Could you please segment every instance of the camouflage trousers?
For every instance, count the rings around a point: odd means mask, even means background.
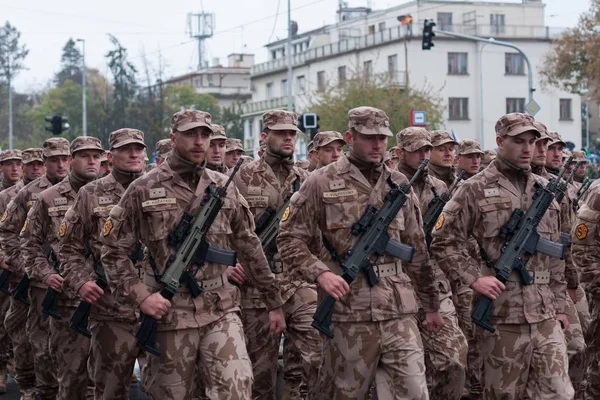
[[[426,381],[423,347],[416,317],[412,315],[405,315],[396,319],[377,322],[332,322],[331,327],[334,337],[330,339],[323,336],[323,354],[319,374],[319,380],[313,398],[321,400],[344,400],[365,399],[373,382],[379,399],[399,399],[422,400],[429,398]]]
[[[196,370],[204,365],[207,372],[205,379],[207,398],[212,399],[231,399],[250,400],[253,380],[251,363],[247,353],[243,328],[238,313],[233,312],[225,315],[215,322],[199,328],[181,329],[169,331],[158,331],[156,339],[157,348],[162,354],[158,357],[148,355],[144,383],[148,395],[155,400],[188,400],[193,398]]]
[[[569,295],[566,296],[567,307],[565,312],[569,322],[569,327],[564,332],[567,348],[567,352],[569,363],[568,373],[575,392],[575,399],[582,399],[585,391],[584,380],[587,364],[587,347],[584,338],[582,328],[575,305]]]
[[[12,345],[10,337],[4,325],[0,323],[0,373],[6,373],[8,366],[9,359],[13,358],[12,357]],[[8,311],[10,304],[10,296],[4,294],[0,294],[0,321],[4,320]]]
[[[568,361],[565,338],[558,321],[553,319],[540,322],[531,324],[497,324],[494,334],[477,327],[477,333],[480,343],[480,349],[484,364],[484,395],[486,399],[518,400],[526,398],[533,400],[563,400],[573,399],[574,391],[568,376]]]
[[[88,374],[87,365],[90,348],[90,339],[76,332],[69,327],[69,322],[71,317],[75,310],[75,307],[67,307],[58,305],[58,311],[62,318],[60,319],[50,318],[50,352],[56,368],[56,376],[59,388],[58,393],[57,400],[83,400],[93,398],[93,388]]]
[[[28,305],[18,301],[11,297],[5,296],[10,299],[10,305],[4,320],[4,326],[12,342],[16,376],[15,378],[21,389],[27,389],[34,388],[36,383],[36,378],[34,366],[34,352],[28,336],[26,328],[29,309]]]
[[[46,293],[46,290],[42,288],[31,286],[30,291],[30,304],[28,314],[26,329],[33,349],[36,381],[36,390],[39,398],[43,400],[47,399],[52,400],[56,399],[58,391],[58,385],[55,372],[56,371],[54,363],[50,353],[50,344],[49,346],[50,334],[49,317],[41,313],[42,303]]]
[[[576,290],[577,302],[575,303],[575,307],[577,311],[579,319],[583,332],[585,337],[591,323],[590,308],[586,295],[585,291],[582,285],[579,285]]]
[[[467,340],[468,345],[467,358],[466,380],[472,400],[483,400],[483,363],[479,349],[477,339],[475,333],[475,326],[472,321],[471,317],[472,311],[472,304],[474,295],[472,290],[468,289],[458,293],[456,307],[460,326]]]
[[[428,379],[432,383],[429,392],[432,400],[447,400],[460,399],[465,383],[465,370],[467,362],[467,341],[459,326],[456,311],[451,298],[441,299],[440,311],[445,323],[444,327],[437,333],[432,333],[427,330],[425,313],[421,312],[418,314],[419,326],[425,351],[425,362]]]
[[[600,299],[589,298],[591,322],[586,334],[586,339],[588,347],[588,362],[587,385],[587,398],[592,399],[600,398]]]
[[[88,370],[93,383],[95,400],[128,400],[129,396],[131,379],[139,349],[136,345],[136,335],[138,324],[134,321],[97,320],[90,317],[89,328],[92,333],[90,355],[88,361]]]

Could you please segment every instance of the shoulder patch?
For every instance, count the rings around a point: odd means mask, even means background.
[[[0,217],[0,222],[4,222],[7,219],[8,215],[8,211],[6,210],[3,214],[1,218]]]
[[[585,224],[581,223],[577,225],[575,229],[575,233],[576,237],[580,240],[582,240],[586,238],[588,233],[588,228]]]
[[[282,217],[281,221],[283,222],[287,220],[289,218],[290,212],[290,207],[288,206],[285,210]]]
[[[21,230],[21,233],[24,233],[26,231],[28,224],[28,219],[26,219]]]
[[[59,229],[58,233],[59,237],[63,237],[65,235],[67,228],[66,222],[63,221],[60,226]]]
[[[442,228],[445,221],[445,218],[444,214],[441,214],[436,223],[435,228],[437,230],[441,229]]]
[[[103,236],[105,237],[109,235],[113,227],[113,224],[111,220],[109,218],[105,223],[103,229]]]

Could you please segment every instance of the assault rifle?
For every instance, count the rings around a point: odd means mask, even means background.
[[[593,179],[590,179],[586,177],[580,188],[577,193],[577,197],[573,202],[573,211],[576,212],[578,211],[580,206],[580,202],[586,192],[594,181]],[[0,274],[0,283],[2,278]]]
[[[423,171],[429,160],[425,159],[408,183],[400,185],[394,184],[390,178],[389,182],[392,188],[385,198],[382,207],[378,210],[370,204],[361,218],[352,228],[352,236],[361,236],[354,246],[340,259],[331,246],[325,244],[331,253],[334,260],[339,263],[343,271],[341,277],[350,285],[361,272],[365,273],[370,286],[374,286],[380,281],[373,269],[372,261],[386,254],[405,261],[412,261],[414,249],[410,246],[392,240],[388,233],[389,226],[406,202],[411,189],[411,186]],[[319,304],[313,318],[312,326],[329,338],[335,337],[330,329],[331,320],[336,300],[328,294]]]
[[[434,199],[431,201],[427,210],[423,217],[423,227],[428,248],[431,244],[432,240],[432,232],[441,214],[446,203],[450,200],[451,196],[461,180],[464,178],[465,172],[466,171],[462,170],[455,179],[447,192],[439,196],[434,186],[431,188],[434,194]]]
[[[525,285],[531,285],[534,280],[525,267],[530,256],[537,252],[556,258],[564,259],[565,246],[551,241],[541,237],[537,231],[537,227],[555,197],[562,179],[569,164],[572,159],[572,155],[561,170],[556,180],[551,180],[546,187],[538,187],[533,197],[533,203],[525,213],[519,209],[515,209],[508,222],[500,231],[500,237],[506,240],[501,250],[501,254],[493,266],[496,272],[496,278],[503,283],[507,282],[512,272],[517,271]],[[495,328],[491,323],[493,301],[484,295],[480,295],[472,313],[472,322],[491,332],[495,332]],[[490,262],[485,251],[481,249],[482,256],[486,262]]]
[[[48,287],[44,298],[42,302],[42,313],[58,320],[62,319],[58,311],[57,305],[58,297],[58,292],[52,288]],[[43,251],[45,256],[48,261],[52,266],[56,273],[60,275],[60,263],[56,256],[54,252],[48,243],[44,243],[43,247]]]
[[[560,204],[564,198],[565,195],[568,189],[568,185],[572,180],[576,171],[582,162],[577,162],[571,171],[568,178],[564,180],[558,185],[556,193],[555,198],[558,204]],[[567,232],[560,232],[560,241],[563,245],[568,246],[571,244],[570,239],[570,234]]]
[[[201,266],[206,262],[212,262],[227,265],[236,265],[237,252],[210,246],[206,240],[207,233],[222,207],[227,193],[227,189],[241,165],[242,160],[239,160],[224,186],[215,188],[211,183],[207,189],[207,193],[198,213],[192,221],[192,216],[186,213],[176,229],[170,242],[177,244],[176,252],[168,258],[165,271],[160,279],[164,287],[160,292],[161,296],[168,300],[172,299],[181,283],[186,282],[191,293],[195,297],[201,294],[203,290],[194,279],[194,275],[190,270],[193,263]],[[157,319],[144,314],[141,325],[136,335],[137,339],[137,346],[156,356],[160,356],[160,352],[155,346],[157,326]]]

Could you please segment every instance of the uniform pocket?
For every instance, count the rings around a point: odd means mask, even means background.
[[[346,228],[351,228],[354,223],[358,221],[357,215],[360,217],[365,210],[359,210],[357,202],[357,194],[347,196],[331,198],[324,197],[323,200],[326,217],[326,226],[328,230],[332,230]]]
[[[513,211],[512,202],[510,198],[498,198],[493,201],[490,199],[485,199],[478,202],[478,207],[482,217],[482,222],[484,230],[484,237],[488,238],[497,237],[499,234],[501,228],[508,222]]]
[[[148,225],[148,238],[151,240],[161,240],[168,236],[170,232],[174,229],[179,222],[179,213],[177,204],[160,204],[149,206],[143,208],[143,212]]]

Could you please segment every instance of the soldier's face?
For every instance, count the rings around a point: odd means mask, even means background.
[[[585,174],[587,166],[587,162],[585,162],[581,164],[580,165],[575,173],[575,176],[579,178],[585,176]]]
[[[421,163],[426,159],[430,158],[431,154],[431,147],[425,146],[413,152],[409,152],[403,149],[401,150],[400,154],[401,160],[402,158],[404,164],[413,169],[418,169]],[[427,170],[428,168],[426,165],[425,169]]]
[[[325,166],[337,161],[341,156],[343,152],[343,143],[340,141],[335,141],[322,147],[317,150],[317,155],[318,161],[321,165]]]
[[[111,173],[112,169],[112,165],[107,161],[103,161],[100,165],[100,170],[98,176],[98,177],[102,177],[106,176]]]
[[[268,134],[263,133],[266,141],[266,145],[269,151],[274,154],[284,157],[290,157],[293,155],[297,138],[297,132],[294,130],[269,130]]]
[[[102,152],[94,150],[82,150],[77,152],[73,155],[73,159],[71,163],[71,167],[74,172],[78,175],[88,180],[92,180],[98,177],[100,169],[100,159]]]
[[[226,151],[225,143],[225,139],[215,139],[210,141],[210,145],[208,153],[208,163],[219,166],[223,164],[225,157],[225,149]]]
[[[546,166],[551,167],[549,168],[557,169],[561,167],[562,163],[563,151],[564,147],[560,143],[556,143],[548,147],[546,161]]]
[[[8,160],[1,163],[2,167],[3,176],[4,180],[11,182],[16,182],[21,179],[23,173],[22,160]]]
[[[470,174],[474,174],[478,173],[481,165],[481,154],[467,154],[465,155],[457,156],[459,168],[465,171]]]
[[[544,166],[546,162],[547,153],[548,149],[548,143],[549,139],[536,140],[534,152],[532,159],[532,165]]]
[[[40,177],[45,173],[46,169],[44,163],[40,161],[33,161],[23,165],[23,172],[25,179],[30,181],[36,179]]]
[[[46,171],[47,175],[54,178],[62,178],[66,177],[69,171],[71,160],[71,156],[59,155],[61,156],[52,156],[45,159]]]
[[[170,134],[173,149],[175,149],[181,157],[190,162],[198,164],[202,163],[206,160],[210,142],[211,130],[206,127],[198,127],[182,132],[178,131]]]
[[[241,150],[232,150],[234,151],[227,152],[225,155],[225,165],[229,168],[233,168],[237,163],[241,157],[243,153]]]
[[[454,157],[454,152],[455,144],[447,143],[433,148],[431,152],[431,163],[435,165],[447,167],[451,167],[453,165]]]
[[[137,173],[143,172],[144,167],[145,147],[138,143],[131,143],[111,150],[107,155],[108,159],[116,169],[126,172]]]
[[[384,135],[366,135],[353,131],[352,133],[348,132],[346,134],[346,141],[356,155],[366,161],[377,164],[382,162],[384,154],[387,148],[388,141],[388,137]]]
[[[497,136],[498,154],[510,163],[519,168],[524,169],[529,169],[535,146],[536,136],[533,132],[525,132],[515,136],[507,136],[503,137]]]

